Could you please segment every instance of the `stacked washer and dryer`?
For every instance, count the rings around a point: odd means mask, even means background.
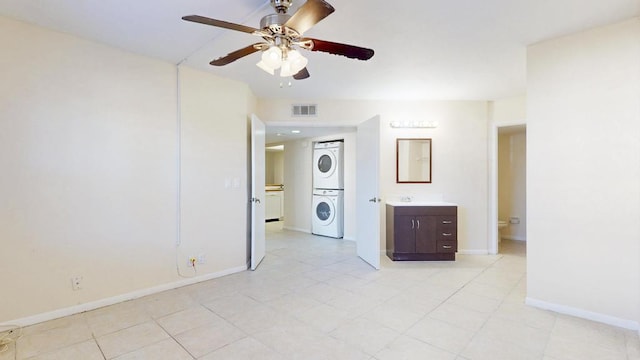
[[[318,142],[314,144],[313,155],[313,189],[312,232],[313,234],[336,238],[343,238],[344,234],[344,169],[343,161],[344,157],[343,153],[344,145],[343,141],[331,141],[327,142]]]

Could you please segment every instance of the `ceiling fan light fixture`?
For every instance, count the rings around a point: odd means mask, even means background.
[[[257,66],[263,70],[271,75],[275,75],[275,69],[274,69],[270,67],[262,60],[256,64]]]
[[[292,69],[291,62],[288,60],[284,60],[280,69],[280,76],[283,77],[293,76],[296,72],[295,73]]]
[[[308,63],[308,59],[302,55],[296,50],[292,50],[288,52],[288,60],[290,61],[294,74],[299,72],[301,70],[306,67]]]
[[[280,72],[280,77],[285,77],[292,76],[296,74],[304,68],[305,68],[309,60],[303,56],[296,50],[289,50],[287,53],[287,59],[283,60]]]
[[[275,70],[281,66],[282,62],[282,50],[277,46],[272,46],[262,53],[262,61],[269,67]]]

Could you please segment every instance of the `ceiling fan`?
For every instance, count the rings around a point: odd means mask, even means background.
[[[260,20],[260,29],[197,15],[189,15],[181,18],[184,20],[247,33],[261,37],[263,41],[242,48],[210,62],[213,66],[224,66],[241,58],[259,51],[262,52],[261,60],[257,63],[258,67],[275,76],[275,70],[280,69],[279,74],[283,77],[293,76],[293,78],[299,80],[308,78],[310,75],[306,67],[308,60],[297,51],[296,47],[311,51],[319,51],[361,60],[369,60],[374,54],[374,50],[351,45],[303,37],[303,33],[335,11],[330,4],[322,0],[308,0],[292,15],[286,14],[293,0],[270,0],[271,6],[275,9],[276,13],[265,16]]]

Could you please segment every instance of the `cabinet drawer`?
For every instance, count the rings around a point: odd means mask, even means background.
[[[455,216],[438,216],[437,219],[437,227],[440,229],[456,229],[457,227],[457,217]]]
[[[440,253],[453,253],[457,251],[457,241],[453,240],[441,240],[437,241],[437,251]]]
[[[448,241],[453,240],[453,241],[457,240],[457,217],[453,216],[438,216],[436,223],[436,240],[441,241],[439,240]]]
[[[452,229],[444,230],[440,229],[436,234],[436,240],[439,241],[456,241],[457,239],[457,233],[456,229]]]

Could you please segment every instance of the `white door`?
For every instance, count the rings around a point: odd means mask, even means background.
[[[357,234],[357,255],[376,269],[380,269],[380,210],[379,185],[380,133],[380,118],[377,116],[358,125],[356,139],[356,156],[357,160],[356,171],[356,200]]]
[[[256,269],[266,254],[265,229],[265,205],[266,201],[265,196],[265,125],[257,116],[252,114],[251,119],[251,194],[250,203],[251,201],[251,271]]]

